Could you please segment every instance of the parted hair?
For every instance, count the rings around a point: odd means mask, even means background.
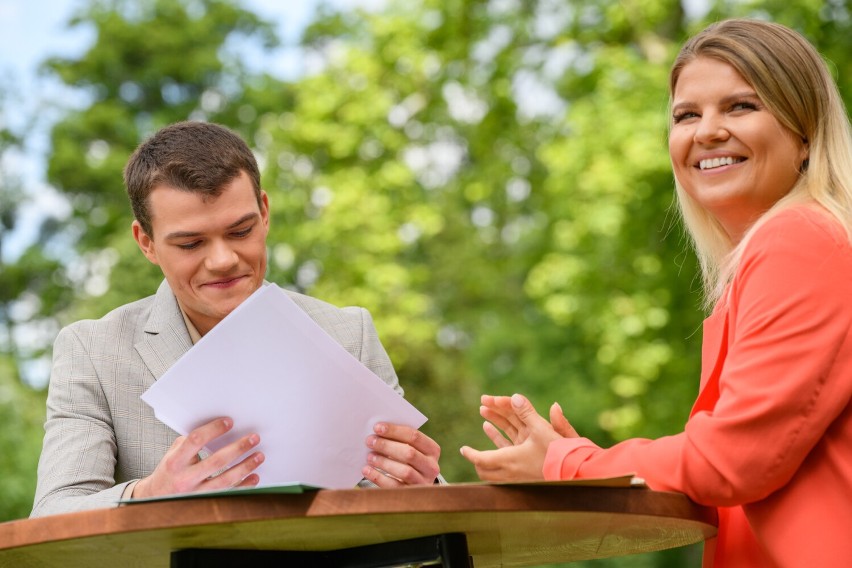
[[[731,19],[712,24],[686,42],[672,66],[669,87],[671,102],[683,67],[700,57],[712,58],[731,65],[752,87],[763,103],[780,123],[806,144],[809,156],[799,168],[800,176],[789,192],[751,226],[739,243],[733,243],[718,221],[687,194],[676,180],[675,184],[679,207],[701,265],[707,307],[712,306],[720,297],[734,273],[751,234],[775,213],[795,203],[815,202],[823,206],[846,228],[847,234],[852,235],[852,135],[845,107],[835,82],[825,62],[812,44],[799,33],[783,25],[754,19]]]
[[[227,184],[244,172],[249,176],[259,205],[261,205],[260,174],[256,159],[247,144],[239,135],[222,125],[196,121],[183,121],[164,127],[138,146],[127,162],[124,171],[124,181],[134,216],[148,236],[153,237],[149,199],[151,193],[157,186],[166,186],[185,191],[199,193],[205,199],[217,197]]]

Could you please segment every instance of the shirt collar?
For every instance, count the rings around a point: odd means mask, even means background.
[[[187,315],[180,303],[178,302],[179,307],[189,334],[192,344],[194,345],[200,340],[202,336]]]

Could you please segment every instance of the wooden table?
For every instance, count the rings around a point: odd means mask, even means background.
[[[328,490],[286,495],[248,495],[151,502],[0,524],[0,567],[169,567],[170,551],[189,548],[325,551],[454,532],[466,534],[469,553],[476,568],[495,566],[528,566],[641,553],[692,544],[716,535],[715,510],[697,505],[681,494],[655,491],[644,488],[571,485],[541,483],[524,485],[467,484],[375,490]]]

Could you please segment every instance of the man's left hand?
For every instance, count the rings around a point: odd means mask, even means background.
[[[367,438],[367,446],[372,450],[368,457],[368,463],[362,470],[363,477],[383,488],[399,487],[405,485],[434,484],[440,472],[438,462],[440,455],[440,446],[433,440],[418,430],[407,426],[384,423],[379,423],[374,426],[374,434]]]

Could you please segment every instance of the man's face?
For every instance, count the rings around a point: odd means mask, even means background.
[[[244,172],[227,185],[218,197],[202,199],[201,194],[179,190],[165,185],[157,186],[148,197],[154,238],[146,234],[135,220],[132,226],[133,235],[143,253],[153,263],[159,266],[182,308],[201,334],[205,334],[262,285],[266,269],[266,239],[269,223],[268,196],[262,191],[262,208],[258,206],[250,178]]]

